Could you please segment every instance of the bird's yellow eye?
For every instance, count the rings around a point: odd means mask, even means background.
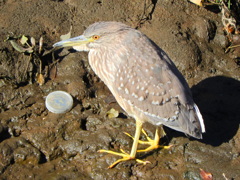
[[[97,40],[101,37],[97,35],[93,35],[92,38],[93,40]]]

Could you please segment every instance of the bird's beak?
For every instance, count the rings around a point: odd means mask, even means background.
[[[87,38],[83,35],[76,37],[61,41],[54,44],[53,47],[69,47],[80,46],[85,45],[93,40],[91,38]]]

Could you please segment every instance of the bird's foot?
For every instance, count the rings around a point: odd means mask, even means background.
[[[159,142],[160,138],[158,134],[158,128],[156,131],[155,137],[156,138],[152,139],[149,137],[144,129],[142,129],[142,132],[145,136],[147,140],[148,141],[144,141],[140,140],[138,142],[139,144],[150,145],[148,148],[141,150],[137,150],[137,152],[146,152],[161,148],[162,149],[170,149],[168,148],[172,147],[172,145],[168,146],[163,146],[159,145]],[[130,135],[131,134],[125,132],[125,134],[133,139],[134,139],[134,137]]]
[[[121,162],[135,159],[138,163],[142,163],[141,164],[145,165],[151,162],[147,161],[143,161],[139,159],[136,159],[136,158],[131,156],[131,155],[127,153],[122,149],[120,149],[121,153],[120,152],[116,152],[108,150],[106,150],[100,149],[102,150],[98,150],[98,152],[103,153],[107,153],[119,156],[123,157],[122,158],[116,161],[107,168],[112,168],[116,165]]]

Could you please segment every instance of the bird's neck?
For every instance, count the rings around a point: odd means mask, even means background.
[[[118,66],[117,63],[112,63],[114,62],[112,59],[111,54],[104,54],[97,50],[90,50],[89,53],[88,57],[90,66],[93,70],[104,83],[109,87],[109,85],[115,81],[115,77],[114,74],[116,73],[117,67]]]

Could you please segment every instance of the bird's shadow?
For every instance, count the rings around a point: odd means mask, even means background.
[[[239,110],[240,106],[240,82],[232,78],[221,76],[217,76],[215,77],[211,77],[204,80],[192,87],[192,91],[195,103],[197,104],[203,116],[204,121],[206,129],[206,133],[203,134],[203,139],[199,141],[204,143],[209,144],[213,146],[218,146],[225,142],[227,142],[234,137],[237,132],[239,128],[240,120],[240,114]],[[171,135],[174,136],[179,136],[179,133],[172,132]],[[169,129],[166,130],[169,131]]]

